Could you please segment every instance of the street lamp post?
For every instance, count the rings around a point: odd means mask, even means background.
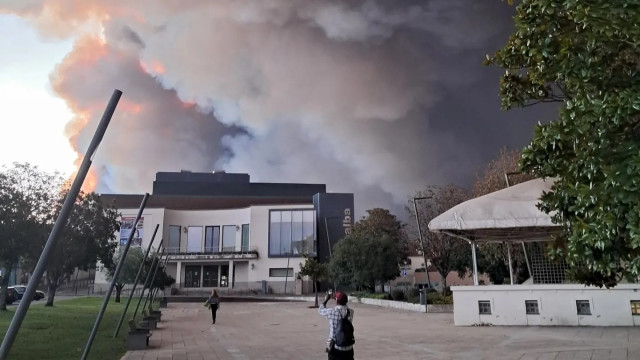
[[[423,200],[432,199],[432,197],[417,197],[413,198],[414,208],[415,215],[418,228],[420,244],[425,266],[425,270],[427,278],[428,286],[430,289],[431,285],[428,269],[428,264],[425,246],[422,235],[420,219],[419,219],[417,207],[417,200]],[[426,296],[425,299],[426,301]]]

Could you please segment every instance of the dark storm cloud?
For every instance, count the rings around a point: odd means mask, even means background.
[[[185,1],[178,4],[146,0],[133,3],[92,0],[79,4],[70,1],[44,1],[26,8],[16,1],[12,10],[35,20],[44,29],[56,28],[59,34],[82,32],[82,20],[99,19],[107,49],[98,61],[83,61],[81,56],[92,49],[75,49],[76,59],[67,59],[56,76],[60,85],[55,89],[83,112],[82,104],[99,102],[112,87],[124,88],[126,99],[143,105],[138,113],[134,105],[125,116],[126,128],[109,130],[119,136],[100,151],[113,191],[140,191],[148,189],[155,171],[186,169],[208,171],[216,167],[251,174],[253,181],[326,182],[330,191],[355,192],[358,213],[375,206],[390,208],[401,216],[407,196],[425,185],[452,182],[469,186],[475,173],[505,145],[520,148],[529,141],[535,121],[547,121],[552,112],[543,108],[502,113],[499,107],[498,88],[499,70],[482,66],[485,55],[502,47],[512,29],[512,8],[502,1],[454,0],[405,1],[305,1],[297,0],[215,1]],[[83,128],[81,120],[73,124],[79,133],[72,140],[81,145],[92,127]],[[66,12],[43,11],[54,4]],[[185,108],[183,102],[195,104]]]

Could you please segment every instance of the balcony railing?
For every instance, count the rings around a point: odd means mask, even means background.
[[[217,249],[206,249],[203,251],[198,252],[182,251],[177,247],[168,247],[167,249],[169,260],[204,260],[227,259],[254,259],[258,258],[258,252],[256,247],[239,246],[237,247],[224,247]]]

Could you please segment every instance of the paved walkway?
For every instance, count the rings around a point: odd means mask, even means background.
[[[356,359],[499,359],[540,360],[582,359],[601,360],[640,359],[640,328],[600,327],[454,327],[452,314],[425,314],[356,304],[354,322],[356,338]],[[163,310],[163,320],[151,338],[149,350],[128,352],[122,359],[221,359],[225,360],[256,359],[325,359],[324,342],[328,334],[327,321],[318,315],[316,309],[309,308],[310,303],[223,303],[219,311],[216,325],[211,325],[210,312],[200,304],[170,303],[168,308]]]

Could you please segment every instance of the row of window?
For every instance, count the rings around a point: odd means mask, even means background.
[[[590,304],[590,300],[576,300],[576,309],[578,315],[591,315]],[[526,314],[531,315],[535,315],[539,314],[538,300],[525,300],[525,308]],[[482,300],[478,302],[479,314],[484,315],[491,315],[491,302],[487,300]],[[640,300],[631,300],[630,302],[632,315],[640,315]]]
[[[229,287],[229,265],[211,265],[207,266],[189,265],[185,267],[184,288],[217,287]],[[290,278],[294,276],[294,272],[293,268],[269,268],[269,277],[288,277]],[[232,270],[235,275],[235,265]],[[236,277],[233,275],[232,279]]]
[[[203,226],[189,226],[183,229],[186,234],[186,253],[217,253],[222,252],[245,251],[249,251],[249,224],[243,224],[241,230],[241,245],[239,249],[236,248],[236,234],[240,227],[235,225],[211,226],[204,226],[204,235],[203,232]],[[169,225],[169,239],[168,248],[171,253],[180,253],[181,246],[183,227],[176,225]]]
[[[211,265],[209,266],[185,266],[185,276],[184,287],[187,288],[212,287],[228,287],[229,285],[228,281],[229,273],[229,265]]]
[[[268,248],[270,257],[289,256],[299,256],[306,254],[313,256],[317,256],[316,210],[270,210],[269,215],[269,243]],[[234,225],[210,226],[188,226],[184,228],[178,225],[170,225],[168,247],[170,252],[179,253],[182,246],[181,242],[185,240],[181,233],[186,232],[186,253],[211,253],[241,251],[249,251],[249,224],[243,224],[241,228],[241,248],[236,249],[236,233],[241,227]]]
[[[317,252],[316,247],[316,217],[315,210],[271,210],[269,216],[270,216],[269,231],[269,256],[299,256],[303,254],[308,254],[311,256],[315,256]]]

